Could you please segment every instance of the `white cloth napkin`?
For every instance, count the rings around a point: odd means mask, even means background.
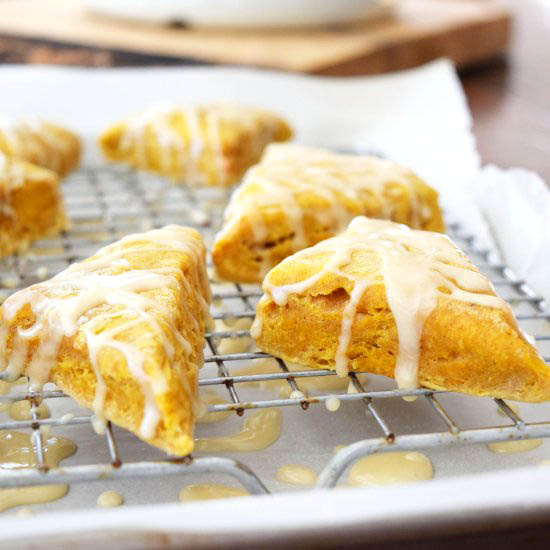
[[[536,292],[546,298],[547,304],[550,304],[550,191],[540,177],[533,172],[518,168],[503,170],[495,166],[487,166],[480,171],[474,180],[473,192],[484,217],[487,221],[495,242],[506,262],[520,278],[527,281]]]

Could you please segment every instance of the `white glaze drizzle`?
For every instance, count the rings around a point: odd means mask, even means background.
[[[231,487],[220,484],[195,484],[184,487],[179,494],[179,500],[183,502],[191,501],[220,499],[237,497],[249,495],[248,491],[242,488]]]
[[[217,437],[199,438],[195,440],[195,452],[215,453],[220,452],[248,452],[259,451],[269,447],[275,443],[279,438],[282,430],[282,414],[278,409],[272,408],[265,408],[244,419],[242,428],[239,432],[232,434]]]
[[[22,186],[26,180],[25,167],[23,163],[12,161],[0,152],[0,217],[8,217],[15,222],[16,213],[12,206],[11,193],[16,189]]]
[[[37,118],[30,118],[20,121],[12,121],[4,115],[0,115],[0,142],[4,140],[6,149],[4,152],[11,156],[23,159],[32,159],[34,163],[47,167],[57,172],[62,170],[64,153],[68,146],[64,138],[51,130],[47,123]]]
[[[210,143],[211,143],[214,160],[215,171],[221,184],[225,184],[227,175],[226,174],[226,164],[221,140],[220,127],[221,123],[219,114],[214,110],[208,110],[206,114],[206,119],[207,131]]]
[[[338,376],[347,376],[350,361],[347,354],[357,307],[368,288],[377,284],[384,284],[387,301],[396,323],[399,345],[394,376],[400,388],[415,388],[418,384],[418,371],[420,352],[420,344],[424,323],[436,305],[439,297],[500,309],[506,312],[511,321],[516,323],[510,308],[500,297],[495,295],[491,284],[453,243],[447,236],[438,233],[412,230],[405,226],[391,222],[357,217],[350,224],[347,230],[339,236],[322,242],[313,247],[301,251],[283,261],[278,268],[286,263],[306,262],[322,254],[331,254],[322,267],[307,279],[285,285],[274,285],[269,273],[262,284],[265,294],[258,307],[257,320],[251,332],[257,340],[261,334],[263,304],[270,298],[279,306],[286,305],[290,294],[302,294],[308,291],[327,274],[333,274],[353,284],[348,304],[344,308],[335,360]],[[356,273],[353,269],[353,255],[360,252],[376,254],[380,267],[367,274]]]
[[[327,410],[331,412],[335,412],[339,409],[341,404],[340,399],[337,398],[339,397],[333,396],[329,396],[329,397],[325,402],[325,406]]]
[[[222,398],[219,394],[212,390],[203,390],[199,395],[198,401],[200,406],[200,410],[197,414],[197,422],[199,423],[208,424],[220,422],[224,420],[232,414],[232,411],[208,412],[208,405],[227,404],[229,403]]]
[[[23,160],[6,156],[0,152],[0,226],[0,255],[8,254],[24,250],[30,243],[32,239],[47,232],[65,225],[65,219],[61,194],[58,185],[57,177],[49,171],[40,169],[36,166],[32,166]],[[48,227],[41,227],[44,223],[34,226],[20,219],[19,212],[22,208],[14,206],[14,200],[17,200],[17,193],[20,188],[29,186],[29,190],[35,180],[48,185],[48,191],[56,201],[55,212],[47,218]],[[22,256],[20,261],[24,262],[26,257]]]
[[[501,441],[486,444],[490,451],[497,454],[511,454],[525,452],[535,449],[541,446],[543,442],[541,439],[526,439],[524,440]]]
[[[202,363],[201,349],[195,365],[191,363],[192,347],[172,322],[170,312],[161,310],[163,327],[149,311],[160,306],[141,293],[154,289],[183,285],[188,294],[200,304],[205,323],[209,323],[208,305],[210,298],[202,244],[189,238],[178,226],[168,226],[162,229],[128,236],[102,249],[91,259],[71,266],[50,280],[30,287],[9,297],[2,305],[3,323],[0,327],[0,369],[5,369],[11,379],[17,379],[24,371],[30,380],[31,387],[39,388],[48,380],[50,371],[55,366],[59,349],[64,337],[74,336],[82,327],[88,350],[89,359],[97,378],[93,409],[98,421],[102,420],[106,387],[97,363],[98,353],[105,348],[117,349],[124,357],[128,369],[141,388],[144,398],[144,411],[140,434],[147,439],[153,436],[160,417],[156,396],[166,391],[168,382],[162,377],[151,378],[144,370],[142,352],[136,347],[115,338],[121,333],[141,323],[147,323],[160,337],[169,360],[174,360],[175,350],[163,331],[168,330],[182,347],[192,369],[198,369]],[[179,269],[172,268],[142,269],[129,269],[130,263],[124,258],[124,254],[156,250],[152,243],[186,253],[190,259],[193,278],[199,284],[192,286]],[[36,319],[33,325],[26,329],[18,329],[15,335],[12,354],[6,357],[6,327],[27,303],[30,307]],[[130,318],[109,330],[95,331],[109,318],[118,319],[122,315]],[[28,341],[40,336],[39,344],[26,366]],[[182,373],[181,380],[191,402],[195,403],[195,388],[190,387],[186,376]],[[105,304],[114,307],[105,312],[99,312],[89,324],[88,311]],[[187,310],[187,319],[194,323],[194,330],[199,330],[198,322],[183,299],[182,304]],[[134,243],[132,248],[120,246]]]
[[[368,455],[358,460],[350,469],[348,476],[348,484],[354,486],[379,486],[388,484],[424,481],[433,479],[433,467],[429,458],[421,452],[399,451]]]
[[[248,382],[243,382],[240,387],[254,387],[260,390],[279,394],[282,398],[303,399],[315,392],[327,393],[340,392],[344,392],[348,386],[348,379],[341,378],[337,376],[322,376],[318,377],[310,377],[300,378],[299,383],[300,390],[292,390],[287,381],[283,379],[277,380],[268,380]],[[281,371],[276,361],[272,359],[264,359],[262,360],[254,361],[252,365],[231,371],[233,376],[247,376],[261,374],[271,374]],[[305,370],[303,366],[286,361],[287,368],[292,372],[297,372]],[[366,384],[368,381],[364,373],[357,373],[356,376],[362,384]]]
[[[112,490],[108,490],[100,494],[97,499],[97,506],[104,508],[110,508],[117,507],[122,505],[124,501],[123,497],[117,492]]]
[[[273,136],[279,123],[276,118],[265,117],[265,113],[253,108],[222,103],[180,106],[165,104],[153,107],[126,120],[125,127],[119,146],[121,152],[133,157],[138,167],[148,168],[150,164],[150,156],[147,146],[147,136],[151,134],[159,150],[161,172],[175,175],[182,175],[186,181],[193,183],[202,183],[207,177],[201,167],[202,156],[212,154],[212,163],[207,165],[213,167],[216,183],[223,184],[227,183],[228,167],[222,144],[221,130],[225,125],[232,126],[237,124],[251,134],[253,150],[260,150]],[[267,132],[253,132],[261,129],[264,124]],[[182,125],[186,129],[184,134],[181,130]],[[257,124],[261,116],[262,125]]]
[[[317,473],[310,467],[299,464],[286,464],[277,469],[275,477],[279,482],[297,486],[310,487],[314,485],[317,479]]]
[[[176,150],[176,157],[179,161],[181,157],[180,153],[185,150],[183,140],[171,123],[176,111],[169,105],[158,105],[130,118],[126,122],[126,127],[121,139],[119,146],[122,152],[135,152],[138,165],[147,167],[148,161],[146,132],[151,132],[158,144],[160,157],[160,169],[171,171],[172,150]]]
[[[263,245],[269,236],[269,229],[265,219],[265,211],[280,210],[287,222],[293,252],[314,244],[307,241],[303,217],[308,213],[330,228],[332,235],[342,232],[353,217],[363,213],[359,208],[367,196],[371,199],[373,211],[370,216],[391,220],[395,203],[394,195],[403,193],[405,189],[411,204],[411,227],[418,228],[433,215],[429,206],[421,202],[413,182],[413,174],[407,169],[391,161],[372,157],[338,154],[331,151],[292,144],[271,144],[266,149],[260,163],[248,170],[241,185],[234,191],[224,215],[224,225],[216,237],[217,241],[228,237],[239,224],[248,222],[253,232],[254,244]],[[260,267],[261,277],[274,265],[268,249],[256,252],[263,257]],[[301,196],[307,195],[315,197],[319,204],[306,210],[300,203]]]
[[[12,431],[0,431],[0,470],[4,469],[8,470],[36,466],[36,452],[34,442],[29,434]],[[12,507],[21,505],[48,502],[63,497],[68,491],[68,485],[43,485],[41,486],[32,486],[20,488],[0,489],[0,512]],[[42,432],[44,456],[49,467],[57,467],[60,461],[76,453],[76,446],[73,441],[55,436]]]
[[[12,189],[19,187],[25,182],[25,176],[24,163],[20,162],[15,162],[7,157],[2,153],[0,151],[0,181],[3,186]]]

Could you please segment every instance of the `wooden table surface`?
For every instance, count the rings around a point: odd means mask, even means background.
[[[520,166],[537,171],[550,186],[550,3],[546,0],[503,0],[511,7],[516,9],[511,45],[507,56],[460,74],[474,118],[474,130],[484,163],[495,163],[503,167]],[[0,62],[15,63],[35,63],[98,66],[149,65],[171,65],[196,64],[197,60],[167,58],[91,48],[63,45],[46,42],[0,36]]]
[[[519,0],[508,4],[517,6],[511,45],[506,59],[464,74],[462,80],[474,119],[474,129],[484,163],[495,163],[504,167],[521,166],[538,172],[550,187],[550,2],[546,0]]]

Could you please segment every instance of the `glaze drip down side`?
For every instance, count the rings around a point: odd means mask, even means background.
[[[106,130],[99,139],[99,144],[108,160],[125,162],[136,168],[156,172],[177,182],[204,185],[228,186],[234,184],[246,169],[258,160],[266,144],[272,141],[284,141],[290,137],[291,130],[282,119],[270,113],[247,106],[223,103],[214,103],[201,105],[157,105],[139,114],[130,117]]]
[[[550,397],[550,376],[543,362],[518,328],[510,308],[494,291],[490,283],[446,236],[438,233],[413,230],[393,222],[357,217],[343,234],[297,253],[283,261],[266,276],[263,285],[265,293],[258,305],[256,319],[251,331],[260,349],[289,361],[317,368],[334,368],[340,376],[346,376],[350,368],[393,376],[401,389],[415,388],[420,384],[437,389],[447,389],[514,399],[540,401]],[[488,375],[486,369],[496,370],[498,374]],[[294,336],[289,340],[287,330]]]
[[[268,270],[293,253],[342,232],[354,216],[362,215],[383,219],[391,219],[415,228],[442,231],[444,227],[438,203],[437,193],[411,171],[391,161],[367,156],[337,154],[331,151],[292,144],[273,144],[268,146],[260,162],[247,172],[242,183],[234,192],[224,214],[224,223],[213,246],[213,261],[221,278],[241,282],[260,282]]]
[[[205,248],[197,232],[177,226],[168,226],[162,229],[128,236],[102,249],[90,259],[70,267],[52,279],[16,293],[3,302],[0,312],[0,367],[13,380],[24,374],[28,376],[32,388],[38,389],[50,379],[92,408],[97,419],[108,418],[132,429],[142,438],[154,444],[160,433],[170,425],[175,439],[187,450],[191,447],[192,422],[195,412],[198,370],[203,362],[202,351],[205,326],[208,322],[210,294],[205,267]],[[134,394],[131,403],[123,403],[125,390]],[[180,411],[174,411],[174,400],[184,400]],[[170,441],[163,441],[169,450],[173,451]],[[81,361],[88,365],[82,372]]]

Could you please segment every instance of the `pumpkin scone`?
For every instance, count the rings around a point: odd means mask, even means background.
[[[209,319],[208,308],[210,294],[205,265],[205,248],[199,234],[191,228],[168,226],[162,229],[128,236],[102,249],[91,258],[73,265],[50,280],[17,292],[5,300],[0,309],[0,368],[10,381],[22,375],[28,376],[32,387],[41,387],[46,381],[51,381],[82,405],[94,409],[95,425],[99,431],[106,419],[131,431],[143,440],[172,454],[182,456],[192,452],[194,422],[196,414],[198,369],[202,366],[205,326]]]
[[[24,251],[34,239],[54,234],[67,227],[63,201],[59,186],[59,178],[55,172],[18,160],[6,157],[0,153],[0,257],[17,252]]]
[[[80,161],[81,151],[80,139],[71,131],[47,121],[33,120],[26,120],[13,122],[4,117],[0,117],[0,151],[7,156],[23,160],[42,167],[50,169],[62,177],[77,167]]]
[[[346,376],[349,370],[369,372],[395,378],[401,389],[421,387],[531,402],[550,400],[550,370],[518,327],[510,307],[494,291],[490,283],[448,237],[438,233],[414,230],[392,222],[356,217],[344,233],[291,256],[268,273],[263,284],[265,294],[258,305],[256,319],[251,330],[259,349],[289,361],[310,367],[335,369],[340,376]]]
[[[287,141],[293,133],[284,120],[272,113],[247,106],[231,104],[207,104],[199,105],[157,107],[122,121],[107,129],[99,138],[99,146],[107,159],[114,162],[122,162],[134,168],[153,172],[169,178],[178,183],[187,183],[223,187],[232,185],[238,181],[246,169],[258,161],[266,145],[275,141]]]
[[[291,144],[276,144],[268,147],[260,163],[249,170],[242,183],[234,192],[225,213],[223,226],[214,243],[212,255],[218,275],[227,280],[250,283],[261,282],[268,270],[293,253],[342,232],[354,216],[363,215],[375,218],[389,219],[420,229],[443,231],[444,226],[436,192],[411,171],[391,161],[372,157],[335,153],[330,151]]]

